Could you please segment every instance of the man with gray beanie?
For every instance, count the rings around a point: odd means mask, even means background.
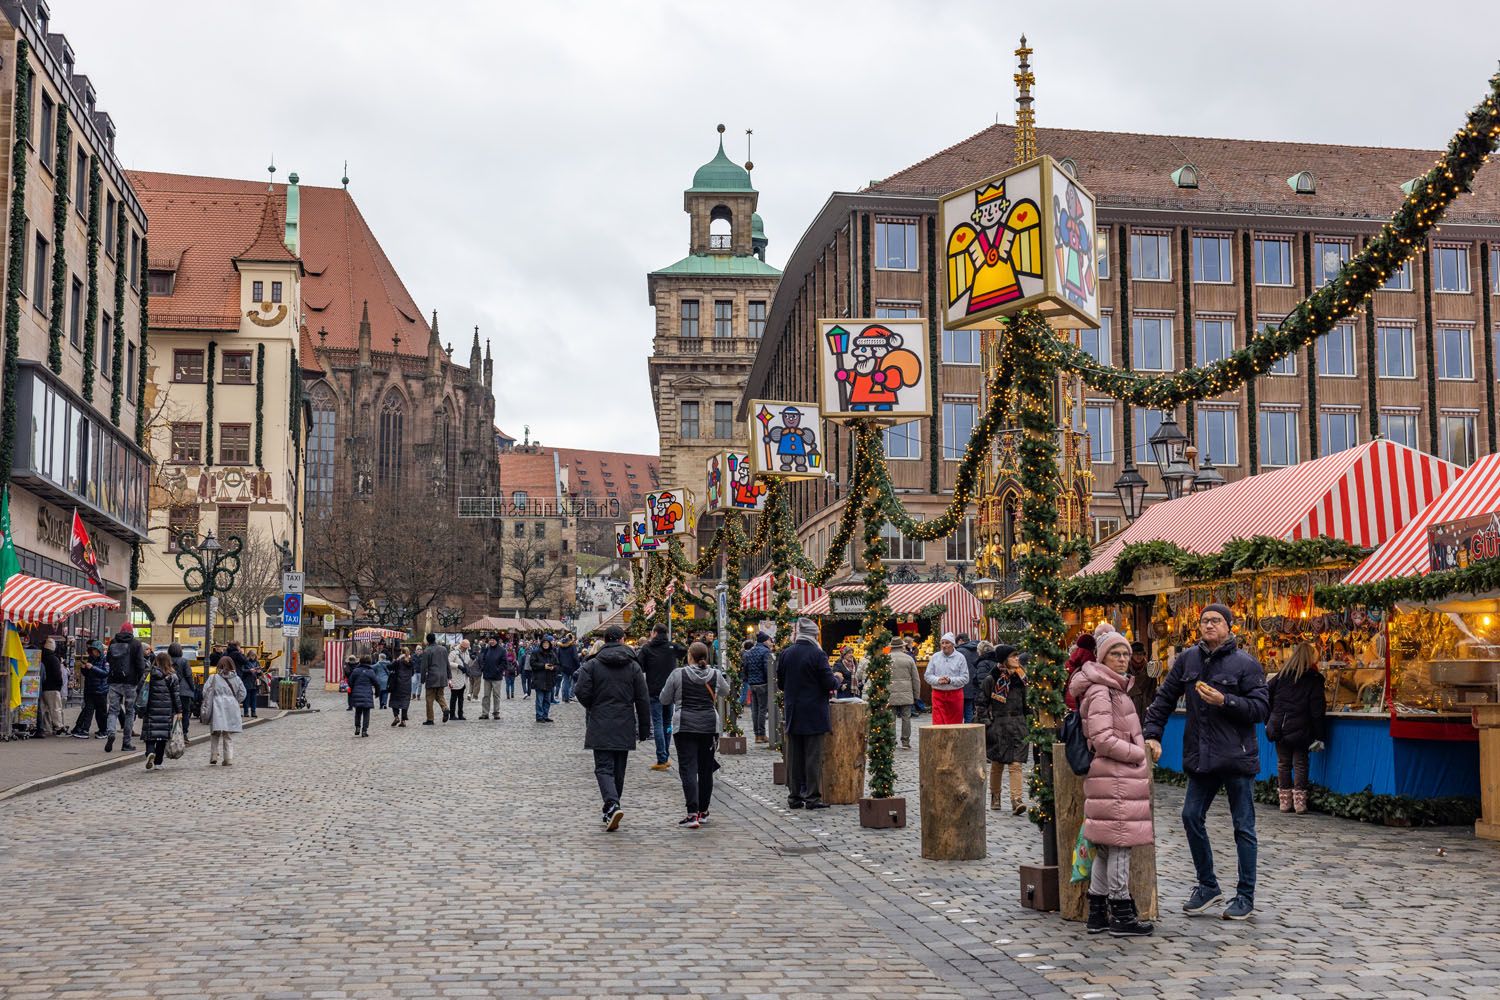
[[[786,772],[789,808],[823,809],[828,805],[821,800],[821,770],[824,739],[831,730],[830,699],[838,686],[827,656],[819,646],[817,622],[808,618],[799,618],[796,623],[795,639],[778,657],[776,665],[777,688],[784,692],[786,745]]]
[[[1228,798],[1237,846],[1238,880],[1236,896],[1220,914],[1225,919],[1244,920],[1253,912],[1256,881],[1257,847],[1253,799],[1255,777],[1259,769],[1256,724],[1269,718],[1268,686],[1261,665],[1232,636],[1233,613],[1226,605],[1216,603],[1207,605],[1200,614],[1200,642],[1179,652],[1143,721],[1143,736],[1154,761],[1160,758],[1162,733],[1180,698],[1186,695],[1187,714],[1183,734],[1183,767],[1188,781],[1182,816],[1198,883],[1182,910],[1191,915],[1203,914],[1223,901],[1205,823],[1208,809],[1221,787]]]

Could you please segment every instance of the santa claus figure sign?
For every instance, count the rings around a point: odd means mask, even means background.
[[[863,417],[902,420],[930,414],[930,389],[922,359],[927,343],[927,323],[920,319],[819,319],[820,383],[823,415],[835,418]]]

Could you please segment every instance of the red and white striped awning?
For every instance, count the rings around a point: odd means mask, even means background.
[[[16,572],[9,580],[0,594],[0,619],[47,624],[55,624],[82,610],[93,608],[118,610],[120,603],[104,594],[77,588]]]
[[[1205,492],[1151,505],[1134,523],[1111,539],[1077,575],[1085,576],[1110,570],[1123,547],[1134,542],[1168,540],[1189,551],[1205,554],[1217,552],[1233,539],[1263,535],[1287,540],[1324,536],[1371,548],[1387,541],[1459,477],[1461,467],[1396,443],[1380,440],[1287,468],[1259,474]]]
[[[406,631],[371,626],[356,629],[349,638],[360,641],[369,641],[382,638],[406,641],[408,635]]]
[[[940,621],[939,632],[979,634],[983,631],[984,610],[982,604],[961,584],[955,581],[889,585],[886,606],[891,617],[913,614],[933,604],[942,603],[948,607]],[[828,614],[831,609],[831,596],[825,593],[805,607],[803,613],[812,616]]]
[[[1427,575],[1431,566],[1427,530],[1429,526],[1500,511],[1500,453],[1483,457],[1461,475],[1458,481],[1422,510],[1375,552],[1346,576],[1343,583],[1366,583],[1397,577]]]
[[[775,583],[773,574],[768,572],[756,577],[744,585],[741,592],[741,608],[769,612],[774,608]],[[803,614],[812,603],[826,594],[825,590],[809,583],[804,579],[794,574],[789,574],[789,581],[792,593],[799,595]]]

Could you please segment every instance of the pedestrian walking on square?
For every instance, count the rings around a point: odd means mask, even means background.
[[[35,739],[50,735],[65,735],[63,708],[65,683],[62,661],[56,650],[56,637],[49,636],[44,640],[41,655],[41,684],[40,708],[35,729]]]
[[[445,697],[451,674],[449,648],[438,642],[435,634],[427,632],[425,649],[418,655],[416,663],[425,691],[426,718],[423,725],[434,725],[434,701],[441,710],[443,723],[449,722],[450,714]]]
[[[390,687],[390,676],[391,664],[386,652],[382,651],[378,652],[372,667],[375,676],[378,707],[384,711],[388,706]]]
[[[750,692],[753,727],[755,742],[761,744],[768,743],[767,722],[769,687],[769,673],[771,660],[770,637],[761,632],[756,635],[753,645],[743,653],[741,660],[741,671]]]
[[[162,766],[168,740],[171,738],[173,725],[182,712],[179,681],[177,673],[169,655],[165,652],[157,654],[147,676],[147,700],[142,721],[142,737],[146,747],[145,769],[150,770]]]
[[[354,736],[359,737],[367,737],[371,712],[376,700],[377,677],[370,656],[366,655],[359,659],[346,678],[355,703],[354,716]]]
[[[514,699],[516,680],[521,671],[520,664],[520,648],[507,642],[502,642],[501,645],[505,654],[505,673],[506,697],[509,701]]]
[[[543,638],[528,660],[531,670],[531,687],[534,697],[535,721],[544,723],[551,722],[550,713],[558,660],[552,637],[548,635]]]
[[[686,665],[673,671],[660,691],[660,701],[671,706],[676,723],[673,738],[678,754],[679,772],[686,805],[686,816],[678,825],[697,830],[707,819],[713,790],[713,773],[718,768],[715,753],[722,724],[717,702],[729,696],[729,682],[721,672],[709,665],[710,649],[702,642],[695,642],[689,647]]]
[[[96,728],[94,738],[103,738],[108,728],[109,667],[104,654],[104,647],[96,640],[89,643],[87,662],[83,669],[83,706],[72,732],[73,738],[88,739],[91,719]]]
[[[225,648],[223,655],[228,656],[235,664],[237,673],[246,691],[242,706],[242,716],[247,717],[255,717],[257,713],[258,699],[256,665],[241,651],[238,641],[230,641]]]
[[[1179,653],[1148,711],[1143,730],[1153,761],[1160,758],[1163,729],[1181,697],[1186,696],[1187,715],[1183,733],[1183,766],[1188,778],[1182,818],[1199,883],[1182,909],[1189,914],[1202,914],[1223,900],[1206,829],[1206,814],[1215,796],[1223,788],[1229,803],[1237,848],[1238,874],[1237,894],[1221,914],[1225,919],[1243,920],[1253,913],[1256,882],[1257,848],[1253,793],[1259,762],[1256,724],[1267,720],[1270,706],[1265,677],[1260,664],[1249,652],[1239,647],[1231,632],[1234,616],[1223,604],[1210,604],[1200,613],[1200,641]]]
[[[226,656],[219,659],[217,669],[204,685],[203,701],[209,712],[208,724],[211,732],[210,749],[210,765],[231,766],[233,753],[233,735],[243,731],[243,721],[241,709],[245,694],[244,686],[238,675],[234,662]]]
[[[636,652],[646,677],[656,756],[652,770],[665,771],[670,769],[670,736],[672,729],[671,707],[660,702],[660,692],[670,674],[685,660],[687,649],[668,638],[668,628],[661,623],[653,627],[652,637]]]
[[[463,670],[467,679],[465,698],[466,703],[479,702],[481,695],[482,670],[480,660],[481,647],[472,646],[468,638],[460,641],[460,649],[463,655]]]
[[[612,624],[605,632],[605,644],[599,653],[582,665],[576,678],[575,695],[586,711],[585,748],[593,751],[596,777],[602,800],[602,822],[607,832],[617,830],[623,818],[622,795],[628,755],[638,743],[651,738],[651,711],[645,675],[632,650],[622,642],[624,630]]]
[[[413,659],[409,653],[399,652],[391,666],[389,676],[389,706],[393,714],[392,727],[405,726],[409,718],[409,709],[413,694],[414,679],[417,675]]]
[[[1095,848],[1089,889],[1087,930],[1090,935],[1108,930],[1113,936],[1140,936],[1152,933],[1153,924],[1141,921],[1130,891],[1131,847],[1154,843],[1151,807],[1152,760],[1148,754],[1139,719],[1128,693],[1131,646],[1125,637],[1112,631],[1096,638],[1097,660],[1083,664],[1069,684],[1078,705],[1079,719],[1094,756],[1084,783],[1084,821],[1081,833]]]
[[[838,686],[826,655],[818,644],[818,625],[812,618],[798,618],[795,627],[795,639],[777,657],[777,685],[784,695],[786,744],[785,757],[789,808],[823,809],[828,805],[821,800],[821,769],[825,737],[832,730],[829,701]]]
[[[979,643],[980,657],[978,665],[985,675],[980,683],[980,697],[975,718],[986,726],[986,754],[990,764],[990,807],[996,810],[1002,808],[1003,779],[1008,773],[1011,810],[1015,816],[1025,812],[1022,768],[1028,745],[1029,728],[1026,699],[1026,674],[1017,651],[1007,644],[986,651],[987,643]]]
[[[915,660],[912,654],[914,644],[910,638],[894,642],[890,654],[890,680],[888,688],[888,702],[892,710],[901,721],[900,745],[903,749],[912,750],[910,739],[912,719],[917,694],[920,690],[920,681]]]
[[[968,677],[963,690],[963,722],[967,724],[975,721],[976,708],[979,697],[979,686],[980,674],[977,668],[979,657],[978,643],[965,633],[959,633],[955,638],[955,647],[957,652],[964,657],[968,670]]]
[[[1323,749],[1326,718],[1326,699],[1324,679],[1317,666],[1317,652],[1310,643],[1302,642],[1297,645],[1288,663],[1268,682],[1269,714],[1265,727],[1267,739],[1275,744],[1278,761],[1278,796],[1280,812],[1305,814],[1308,808],[1309,752]]]
[[[481,678],[480,720],[498,719],[501,684],[505,678],[507,670],[505,650],[500,644],[497,637],[491,636],[476,658]]]
[[[576,674],[580,666],[579,650],[573,633],[565,633],[557,645],[557,670],[560,695],[563,703],[570,703],[573,699]]]
[[[107,652],[109,693],[107,706],[108,724],[105,753],[113,750],[116,733],[123,727],[122,751],[131,751],[138,693],[146,672],[146,654],[143,645],[133,634],[133,624],[125,622],[110,643]]]
[[[523,701],[531,696],[532,686],[532,671],[531,656],[534,650],[534,644],[524,639],[517,643],[517,657],[522,683]]]
[[[932,690],[932,721],[934,725],[962,724],[964,720],[963,707],[963,692],[968,680],[969,671],[968,662],[964,655],[957,651],[954,633],[942,634],[940,641],[940,649],[930,657],[924,677]]]
[[[172,661],[180,683],[180,695],[182,703],[181,721],[184,743],[188,738],[191,718],[198,712],[201,694],[190,664],[184,655],[181,644],[174,642],[169,645],[167,652]]]
[[[458,649],[450,651],[449,707],[450,715],[455,721],[465,721],[464,708],[465,695],[468,685],[468,669],[472,660],[468,650],[469,644],[467,640],[461,640]]]

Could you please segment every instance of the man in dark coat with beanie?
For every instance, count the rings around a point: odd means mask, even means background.
[[[651,737],[651,712],[646,677],[633,651],[622,642],[624,630],[612,624],[605,632],[605,645],[582,665],[577,673],[574,694],[587,713],[585,747],[593,751],[596,777],[603,802],[602,823],[607,831],[616,831],[623,817],[621,799],[628,756],[638,743]]]
[[[1253,792],[1259,761],[1256,724],[1269,718],[1269,695],[1263,669],[1255,658],[1239,646],[1231,632],[1233,614],[1227,606],[1215,603],[1204,608],[1200,617],[1200,642],[1181,651],[1160,686],[1143,723],[1143,733],[1153,760],[1160,759],[1162,733],[1180,698],[1186,695],[1187,714],[1183,737],[1183,765],[1188,781],[1182,817],[1199,883],[1182,909],[1192,915],[1204,913],[1224,900],[1215,872],[1205,821],[1208,808],[1221,787],[1228,798],[1235,834],[1238,865],[1237,895],[1221,913],[1224,919],[1245,920],[1253,911],[1257,858]]]
[[[838,686],[827,656],[818,644],[818,626],[813,619],[799,618],[796,623],[796,639],[782,651],[776,663],[777,687],[784,692],[786,747],[786,770],[789,808],[823,809],[828,805],[821,800],[821,771],[824,741],[831,728],[829,701]]]

